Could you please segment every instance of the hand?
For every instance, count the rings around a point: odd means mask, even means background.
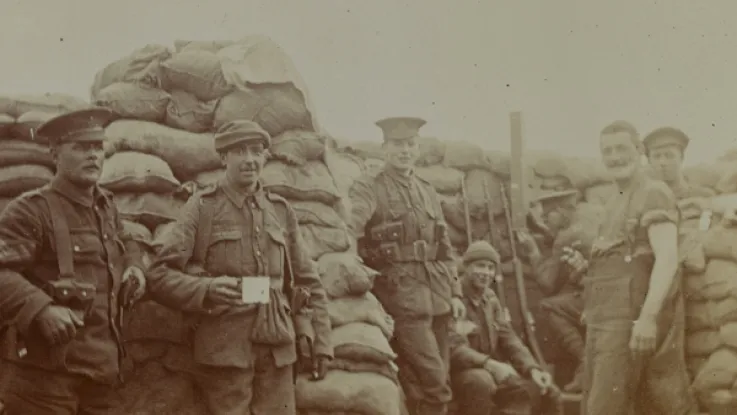
[[[220,276],[212,279],[208,287],[207,295],[207,299],[215,304],[222,305],[231,305],[233,306],[242,305],[242,294],[240,288],[240,281],[238,278],[227,276]]]
[[[588,268],[588,261],[584,257],[579,250],[574,247],[578,244],[574,244],[573,246],[563,248],[563,254],[560,259],[560,261],[568,265],[571,269],[573,275],[577,276],[585,272]]]
[[[124,272],[122,276],[121,295],[122,306],[126,308],[131,306],[142,298],[146,291],[146,282],[144,272],[138,267],[132,266],[134,267],[128,267]]]
[[[315,381],[323,380],[326,376],[329,369],[329,363],[331,359],[327,356],[322,355],[318,355],[313,363],[313,366],[310,378],[310,380]]]
[[[657,326],[655,319],[641,316],[639,319],[634,322],[633,328],[629,345],[631,352],[635,355],[640,357],[648,355],[654,351],[656,346]]]
[[[454,297],[451,300],[451,306],[453,318],[457,320],[465,318],[466,310],[465,306],[460,298]]]
[[[76,336],[77,328],[84,327],[84,322],[70,309],[66,307],[54,305],[49,305],[41,310],[34,320],[46,340],[52,345],[61,345],[69,343]]]
[[[538,254],[539,256],[539,248],[536,241],[532,235],[525,229],[521,229],[516,232],[517,241],[522,246],[524,250],[527,255],[532,256]]]
[[[530,375],[534,383],[542,390],[543,394],[547,393],[548,390],[553,386],[553,382],[552,377],[548,372],[537,369],[532,369]]]
[[[484,369],[488,371],[492,376],[496,382],[500,385],[511,379],[520,377],[519,373],[510,365],[506,363],[500,362],[492,359],[488,359],[484,365]]]

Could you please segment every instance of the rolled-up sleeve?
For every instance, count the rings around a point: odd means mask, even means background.
[[[640,220],[640,226],[645,229],[655,224],[667,222],[677,224],[679,219],[679,212],[676,200],[672,191],[664,182],[654,181],[646,190],[642,214]]]

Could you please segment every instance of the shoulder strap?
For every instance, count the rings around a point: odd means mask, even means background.
[[[53,190],[40,193],[47,203],[50,213],[52,229],[60,276],[63,278],[72,278],[74,274],[72,243],[69,227],[65,216],[63,210],[60,198]]]
[[[199,203],[200,207],[196,234],[192,258],[192,262],[204,267],[208,248],[210,241],[212,230],[212,202],[206,197],[199,197]]]

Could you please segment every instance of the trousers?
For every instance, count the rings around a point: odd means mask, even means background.
[[[540,303],[540,308],[544,313],[548,320],[548,324],[557,342],[568,355],[580,361],[584,358],[585,327],[581,320],[584,305],[583,300],[582,293],[573,291],[561,293],[544,299]]]

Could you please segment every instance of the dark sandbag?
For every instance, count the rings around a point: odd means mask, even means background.
[[[342,252],[340,253],[329,253],[322,256],[317,260],[318,267],[318,271],[328,296],[334,298],[338,298],[350,295],[362,295],[371,290],[374,280],[380,273],[364,265],[360,257],[350,252]]]
[[[165,118],[165,124],[173,128],[181,129],[195,133],[203,133],[212,130],[214,112],[217,104],[216,100],[206,102],[198,100],[196,96],[188,92],[180,90],[173,90],[171,93],[171,98],[166,109]]]
[[[37,111],[30,111],[23,114],[17,118],[15,123],[11,128],[11,136],[17,139],[33,141],[44,143],[47,141],[44,137],[41,137],[36,134],[37,129],[45,122],[63,113],[60,112],[53,112],[49,111],[45,112]]]
[[[50,168],[54,168],[54,164],[48,147],[44,145],[35,142],[22,140],[0,140],[0,167],[6,167],[16,165],[27,164],[42,165]]]
[[[403,404],[398,386],[390,378],[374,373],[355,373],[339,370],[333,370],[327,373],[326,379],[319,381],[313,381],[304,376],[299,376],[297,380],[296,393],[297,407],[301,410],[321,410],[331,414],[338,412],[353,412],[365,415],[400,415],[400,408]]]
[[[210,101],[225,96],[234,88],[227,83],[223,76],[220,58],[211,51],[190,49],[177,53],[171,58],[161,64],[164,88],[168,90],[180,89],[192,94],[202,101]]]
[[[326,254],[337,252],[343,252],[349,249],[350,243],[350,235],[345,228],[334,228],[308,224],[300,225],[300,231],[306,247],[309,250],[311,259],[317,259]]]
[[[126,234],[130,235],[134,241],[138,242],[145,245],[150,245],[153,238],[152,233],[147,227],[141,224],[127,220],[122,220],[123,230]]]
[[[438,193],[449,195],[455,195],[461,192],[462,182],[464,177],[464,173],[458,170],[440,165],[435,165],[428,167],[420,167],[416,168],[416,172],[417,176],[429,182]]]
[[[10,135],[12,126],[15,124],[15,118],[7,114],[0,114],[0,141],[5,137]]]
[[[99,183],[103,187],[113,192],[146,193],[150,192],[167,194],[175,191],[180,187],[180,183],[173,175],[171,170],[165,161],[155,156],[143,153],[133,152],[118,152],[105,161]]]
[[[341,198],[335,183],[326,166],[320,162],[309,162],[300,167],[288,165],[282,162],[274,160],[267,163],[262,173],[262,179],[266,188],[290,200],[311,201],[320,202],[331,206]]]
[[[114,201],[122,217],[129,220],[145,225],[149,229],[154,229],[161,224],[175,220],[180,209],[184,202],[168,195],[163,195],[152,193],[135,194],[131,193],[119,193],[114,195]]]
[[[303,201],[295,201],[290,203],[296,214],[299,223],[301,224],[315,225],[323,227],[340,228],[344,228],[345,225],[338,213],[331,207],[319,202]]]
[[[300,166],[310,161],[321,161],[328,145],[332,143],[333,139],[325,134],[302,130],[289,130],[272,138],[272,142],[269,151],[272,158],[278,160],[291,164]]]
[[[356,322],[360,322],[373,325],[379,327],[382,332],[387,339],[392,339],[394,327],[393,319],[386,312],[381,304],[372,293],[368,292],[359,296],[346,296],[338,298],[333,298],[328,304],[328,310],[332,327],[335,328],[344,325]]]
[[[53,173],[49,168],[39,165],[23,164],[0,168],[0,197],[15,197],[27,191],[38,188],[48,183],[53,177]]]
[[[159,122],[164,120],[171,96],[166,91],[143,84],[131,83],[114,83],[101,90],[93,99],[95,104],[101,106],[109,108],[123,118],[127,118],[146,121]]]
[[[335,357],[358,362],[371,362],[379,364],[387,364],[397,357],[395,353],[391,348],[388,341],[379,328],[373,325],[360,322],[355,322],[333,328],[330,335],[331,343],[334,349]]]

